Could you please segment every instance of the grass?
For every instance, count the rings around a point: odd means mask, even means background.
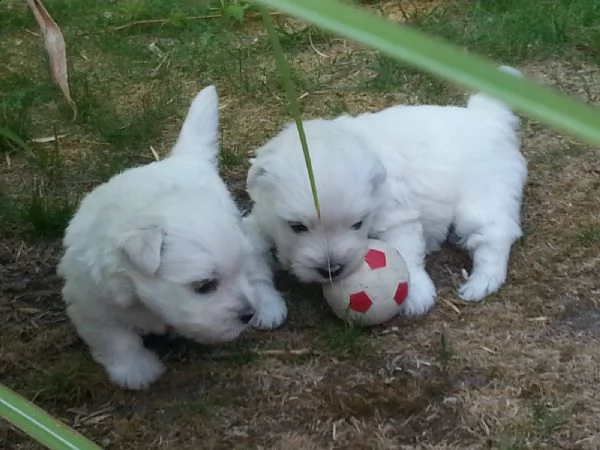
[[[580,244],[586,247],[592,248],[600,243],[600,225],[592,225],[578,234],[578,240]]]
[[[43,190],[43,186],[35,187],[31,195],[22,206],[21,213],[19,217],[23,222],[30,225],[29,232],[35,236],[53,238],[60,238],[64,233],[65,227],[68,223],[76,209],[76,202],[65,198],[60,194],[53,194]]]
[[[531,411],[530,416],[527,420],[520,424],[510,433],[497,441],[496,446],[499,450],[526,450],[530,448],[535,448],[539,443],[553,435],[564,422],[564,418],[559,413],[548,408],[547,406],[539,404],[534,404],[530,409]]]
[[[472,2],[458,2],[453,6],[447,7],[443,5],[431,11],[426,11],[417,18],[417,25],[424,29],[463,45],[470,50],[491,55],[500,60],[514,64],[527,60],[568,55],[575,51],[583,57],[599,61],[596,45],[600,36],[597,24],[600,19],[600,6],[588,0],[549,0],[538,2],[533,1],[505,0],[493,1],[477,0]]]
[[[60,359],[54,361],[42,371],[37,371],[30,374],[23,392],[26,396],[36,402],[44,402],[59,403],[70,399],[77,398],[83,401],[90,395],[90,390],[95,386],[102,385],[105,381],[98,377],[95,368],[95,363],[86,352],[71,352],[66,354]]]
[[[440,334],[440,339],[436,354],[438,362],[443,366],[447,366],[452,359],[453,355],[453,351],[448,339],[445,334]]]
[[[169,368],[164,378],[144,394],[125,392],[109,384],[66,319],[55,272],[62,232],[82,195],[124,168],[153,161],[151,147],[162,157],[168,153],[192,96],[208,83],[216,83],[221,100],[221,171],[242,202],[247,157],[287,120],[285,99],[266,34],[254,10],[225,13],[245,2],[134,0],[115,2],[47,0],[46,5],[62,28],[68,45],[71,91],[81,113],[75,121],[49,76],[40,40],[26,31],[37,27],[21,1],[0,1],[0,45],[4,56],[0,71],[0,130],[8,129],[28,143],[29,152],[0,132],[0,313],[6,319],[0,330],[0,370],[5,384],[26,395],[107,448],[352,448],[395,448],[400,445],[422,448],[597,448],[599,394],[594,386],[600,349],[597,318],[598,151],[551,132],[532,121],[523,121],[523,149],[531,164],[522,220],[528,233],[513,253],[508,283],[493,300],[477,306],[460,303],[454,294],[465,259],[446,250],[432,258],[428,267],[440,294],[435,311],[423,319],[398,319],[370,330],[347,326],[326,309],[318,288],[280,277],[281,287],[290,302],[289,322],[275,333],[253,331],[231,346],[206,349],[187,342],[162,341],[155,348]],[[448,38],[499,62],[518,64],[526,73],[591,103],[599,104],[598,31],[600,7],[591,1],[421,1],[414,12],[407,3],[370,0],[357,3],[400,19],[399,5],[405,7],[413,25]],[[332,36],[275,15],[274,20],[297,87],[300,106],[306,118],[375,110],[395,103],[464,103],[465,94],[448,84]],[[0,427],[0,448],[30,448],[27,439],[10,428]],[[534,399],[523,396],[534,385],[538,387]]]
[[[535,160],[536,163],[541,163],[556,170],[559,170],[570,162],[579,160],[584,156],[590,152],[589,148],[578,143],[568,143],[567,145],[554,151],[542,153]]]
[[[373,342],[368,340],[364,329],[355,325],[335,322],[324,326],[321,332],[321,339],[322,345],[327,353],[338,356],[351,356],[365,355],[369,353],[373,346]]]
[[[407,85],[413,87],[410,91],[412,97],[408,99],[408,103],[449,103],[458,96],[458,90],[454,88],[438,78],[415,70],[405,64],[400,63],[386,56],[378,55],[374,59],[371,68],[375,74],[373,77],[365,82],[365,89],[370,90],[376,93],[400,91],[404,91]]]

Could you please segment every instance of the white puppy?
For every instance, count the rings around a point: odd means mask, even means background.
[[[466,107],[442,106],[395,106],[376,113],[366,113],[356,117],[342,116],[332,120],[311,120],[304,122],[320,204],[321,218],[317,217],[297,130],[292,124],[258,150],[248,175],[247,186],[254,205],[244,224],[262,249],[274,248],[280,264],[305,282],[323,282],[350,274],[360,265],[370,236],[387,241],[401,253],[409,266],[411,285],[403,310],[406,315],[424,314],[433,306],[436,294],[434,284],[425,270],[425,255],[440,248],[452,228],[459,244],[472,254],[473,269],[468,280],[459,289],[459,296],[466,301],[478,301],[499,289],[506,279],[509,254],[513,242],[521,236],[520,209],[523,189],[527,174],[526,161],[520,152],[518,135],[519,119],[503,104],[480,93],[472,96]],[[504,67],[505,72],[521,75],[516,69]]]
[[[287,307],[272,285],[270,268],[259,256],[241,229],[239,213],[217,171],[218,137],[218,101],[215,88],[211,86],[201,91],[192,104],[171,155],[164,160],[122,172],[87,195],[67,229],[64,241],[65,253],[57,271],[65,280],[63,294],[69,315],[83,340],[89,345],[94,359],[104,366],[114,383],[133,389],[145,388],[165,370],[157,357],[143,346],[140,334],[163,333],[170,327],[180,334],[203,343],[214,343],[233,340],[250,324],[263,328],[273,328],[283,323]]]

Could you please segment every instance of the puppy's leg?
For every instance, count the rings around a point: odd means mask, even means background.
[[[242,226],[246,234],[249,238],[253,247],[255,257],[251,264],[253,264],[250,279],[252,294],[251,302],[257,310],[255,317],[252,322],[253,327],[263,329],[272,329],[281,325],[285,320],[287,316],[287,307],[284,300],[274,286],[272,278],[272,271],[269,265],[269,247],[260,230],[257,222],[255,218],[252,214],[242,219]],[[271,262],[271,267],[275,263]]]
[[[77,329],[80,336],[89,346],[93,357],[97,362],[103,365],[113,382],[128,389],[145,389],[161,375],[165,369],[157,356],[144,347],[141,337],[131,329],[110,319],[102,317],[96,310],[94,315],[75,304],[68,306],[67,312]]]
[[[274,245],[263,232],[254,212],[250,212],[248,215],[242,218],[241,225],[242,229],[252,244],[256,252],[261,255],[262,259],[274,270],[280,269],[278,264],[271,252]]]
[[[515,224],[508,221],[499,221],[492,224],[482,226],[474,230],[462,240],[462,245],[471,253],[473,261],[473,269],[467,281],[459,287],[459,296],[466,301],[479,301],[498,290],[506,280],[508,262],[512,244],[521,234],[520,229]]]
[[[408,267],[410,276],[408,296],[403,305],[403,314],[410,316],[415,315],[422,315],[429,311],[434,305],[436,294],[435,286],[425,269],[425,259],[426,243],[421,224],[417,221],[413,221],[391,228],[381,235],[382,239],[394,247],[403,257]]]
[[[426,241],[426,255],[429,255],[440,250],[442,245],[447,238],[448,234],[448,226],[443,223],[433,223],[424,225],[424,233]]]
[[[273,329],[283,324],[287,316],[287,307],[285,301],[273,285],[269,275],[258,275],[251,281],[254,299],[253,304],[257,305],[257,311],[255,317],[252,322],[252,326],[261,329]]]

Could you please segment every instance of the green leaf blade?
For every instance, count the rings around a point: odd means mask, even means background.
[[[4,418],[36,440],[48,448],[54,450],[101,450],[98,446],[74,430],[53,417],[35,405],[8,388],[0,384],[0,417]]]
[[[265,9],[261,8],[264,22],[273,49],[276,62],[288,100],[291,114],[294,119],[301,143],[314,203],[318,218],[320,219],[321,213],[316,184],[310,155],[302,121],[300,110],[297,99],[297,95],[288,65],[287,64],[280,42],[271,17]]]

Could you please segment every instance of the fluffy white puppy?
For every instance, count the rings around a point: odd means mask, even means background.
[[[94,359],[104,366],[112,380],[121,386],[133,389],[145,388],[165,370],[158,358],[143,345],[140,335],[147,333],[163,333],[170,327],[180,334],[203,343],[215,343],[233,340],[250,324],[262,328],[273,328],[283,323],[287,307],[272,285],[270,267],[259,256],[240,226],[239,212],[217,170],[218,138],[218,101],[215,88],[211,86],[201,91],[193,101],[171,155],[164,160],[123,172],[97,188],[85,197],[66,231],[64,242],[65,253],[57,270],[65,280],[63,294],[68,313],[82,339],[88,344]]]
[[[257,151],[247,178],[247,188],[255,205],[243,222],[263,251],[273,247],[280,264],[305,282],[324,282],[351,274],[361,263],[369,237],[382,239],[398,249],[409,266],[411,286],[402,311],[408,315],[424,314],[433,306],[436,294],[434,284],[425,269],[425,255],[440,248],[452,229],[458,243],[472,254],[473,268],[468,280],[459,289],[459,296],[466,301],[478,301],[499,289],[506,279],[509,254],[513,242],[521,236],[520,205],[527,174],[526,161],[520,152],[518,135],[519,119],[503,104],[480,93],[470,97],[467,107],[441,106],[395,106],[376,113],[367,113],[354,117],[342,116],[332,120],[310,120],[304,122],[320,204],[321,218],[317,218],[297,130],[291,124]],[[505,72],[521,75],[516,69],[504,67]]]

